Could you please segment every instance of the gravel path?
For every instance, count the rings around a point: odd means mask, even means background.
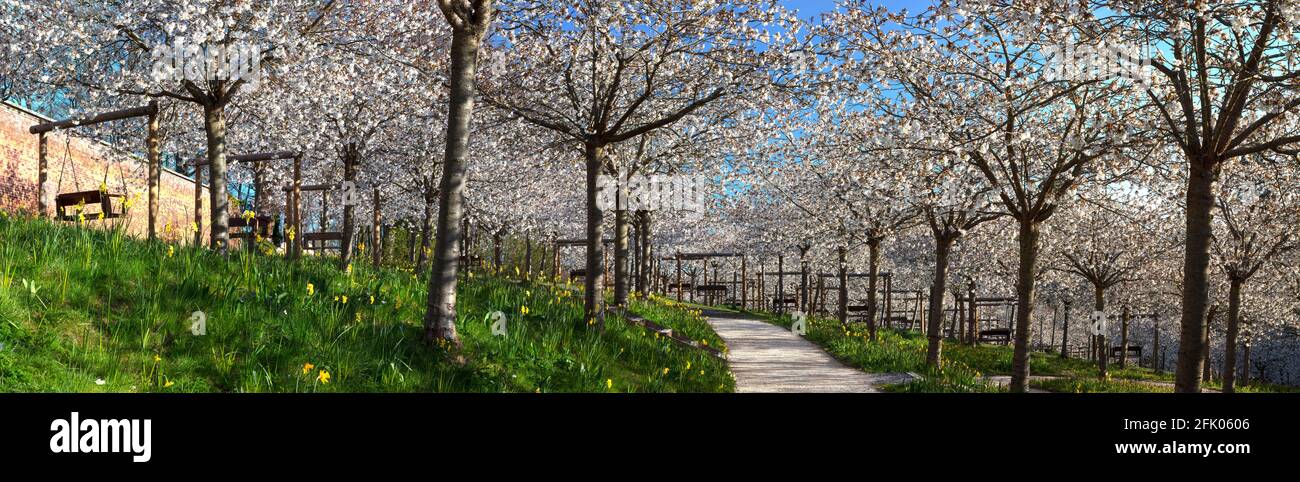
[[[816,345],[784,328],[736,313],[706,310],[705,314],[716,332],[726,343],[728,348],[728,363],[735,377],[737,392],[820,392],[867,393],[880,392],[879,385],[907,382],[912,379],[911,375],[870,373],[843,365]]]

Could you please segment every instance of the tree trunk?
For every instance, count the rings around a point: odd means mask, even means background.
[[[626,308],[629,288],[628,277],[629,237],[629,226],[628,211],[624,209],[615,209],[615,230],[614,247],[615,251],[614,262],[614,305]]]
[[[1110,354],[1106,348],[1110,343],[1106,342],[1106,333],[1098,335],[1092,335],[1092,350],[1093,360],[1097,360],[1097,377],[1105,379],[1107,370],[1106,363],[1110,358]],[[1093,283],[1092,288],[1092,307],[1093,311],[1102,312],[1106,312],[1106,288],[1099,283]]]
[[[1218,311],[1218,306],[1217,304],[1208,311],[1208,315],[1203,325],[1202,352],[1200,357],[1202,361],[1202,365],[1201,382],[1209,382],[1211,379],[1211,365],[1209,361],[1211,353],[1211,328],[1214,318]]]
[[[454,29],[450,57],[450,92],[443,174],[440,184],[438,225],[436,230],[435,255],[424,322],[426,341],[446,340],[459,350],[460,344],[456,329],[456,286],[463,211],[463,193],[465,178],[470,121],[472,116],[478,51],[482,40],[482,32],[470,32],[464,29]]]
[[[1104,379],[1108,376],[1108,360],[1109,356],[1105,334],[1092,336],[1094,357],[1098,365],[1099,373],[1099,378]],[[1104,312],[1105,310],[1104,286],[1099,283],[1094,283],[1094,310]]]
[[[371,230],[371,236],[372,262],[373,266],[377,268],[381,266],[384,252],[383,247],[383,236],[381,223],[382,219],[381,199],[379,189],[376,185],[373,189],[373,200]]]
[[[1060,357],[1063,359],[1069,358],[1069,349],[1068,340],[1071,302],[1067,299],[1064,304],[1062,336]]]
[[[603,145],[588,142],[585,148],[587,183],[586,255],[584,285],[585,289],[584,298],[585,318],[578,321],[582,327],[591,322],[604,332],[604,259],[605,255],[602,232],[603,212],[598,203],[599,191],[598,181],[603,167],[605,154]]]
[[[194,174],[194,220],[193,237],[194,235],[193,245],[197,247],[202,245],[203,211],[202,211],[203,167],[196,164]],[[213,191],[210,185],[209,194]],[[302,235],[299,232],[298,236]]]
[[[1233,393],[1235,389],[1236,353],[1236,346],[1238,337],[1240,317],[1241,291],[1244,280],[1234,277],[1230,281],[1227,333],[1224,348],[1223,393]]]
[[[356,201],[360,195],[354,185],[350,198],[346,192],[342,197],[343,205],[343,234],[342,247],[340,255],[340,269],[345,269],[351,265],[354,256],[353,249],[356,230],[354,218]],[[356,145],[350,143],[344,146],[344,181],[355,182],[356,172],[356,166],[358,154]]]
[[[423,216],[421,225],[420,240],[416,264],[416,271],[419,273],[424,273],[432,248],[431,246],[433,229],[435,206],[438,198],[435,194],[435,190],[431,187],[425,192],[425,199]],[[456,221],[458,226],[460,225],[459,221]]]
[[[810,311],[809,306],[809,298],[808,294],[809,283],[808,276],[807,255],[808,247],[800,246],[800,257],[799,261],[800,267],[800,282],[799,305],[799,309],[806,314]]]
[[[226,183],[226,129],[224,107],[205,107],[205,118],[204,123],[207,139],[207,153],[210,178],[209,191],[211,212],[210,217],[210,248],[222,254],[228,253],[229,238],[228,217],[229,200]]]
[[[839,289],[838,287],[837,314],[841,324],[847,324],[847,278],[847,251],[846,247],[842,246],[838,248],[839,267],[838,275]]]
[[[870,237],[867,242],[869,254],[868,269],[868,290],[866,304],[867,322],[870,340],[874,342],[877,340],[877,333],[879,324],[877,317],[877,292],[880,263],[880,251],[881,239],[877,237]]]
[[[503,270],[502,249],[503,233],[504,229],[502,228],[494,231],[492,236],[493,248],[493,258],[492,263],[495,270],[499,271]]]
[[[1039,223],[1030,216],[1020,222],[1019,245],[1019,265],[1017,275],[1017,295],[1016,320],[1011,379],[1009,388],[1012,393],[1023,393],[1027,391],[1030,372],[1029,353],[1032,324],[1032,311],[1036,303],[1035,277],[1039,248]]]
[[[933,282],[930,290],[927,329],[928,344],[926,362],[928,367],[939,369],[942,347],[941,327],[942,323],[942,304],[946,287],[946,281],[950,250],[955,238],[951,236],[943,235],[935,237],[935,252],[936,256]]]
[[[1120,369],[1127,368],[1127,363],[1129,342],[1128,335],[1131,314],[1129,306],[1125,305],[1122,309],[1121,322],[1121,342],[1120,346],[1121,350]]]
[[[1212,236],[1212,213],[1214,198],[1213,187],[1217,177],[1217,161],[1210,154],[1198,159],[1190,159],[1188,186],[1186,201],[1185,251],[1182,302],[1181,330],[1175,379],[1175,391],[1182,393],[1199,393],[1201,386],[1200,374],[1205,362],[1202,357],[1203,324],[1205,320],[1209,293],[1208,274],[1210,241]]]
[[[155,109],[154,113],[148,118],[146,145],[147,149],[148,179],[148,237],[151,241],[157,237],[157,225],[159,210],[159,198],[161,163],[160,114],[157,110],[157,101],[151,103]]]

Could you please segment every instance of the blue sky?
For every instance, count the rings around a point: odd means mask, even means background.
[[[800,17],[806,18],[834,8],[835,0],[783,0],[780,2],[788,8],[797,9]],[[877,0],[875,3],[896,11],[905,8],[914,13],[922,11],[933,3],[931,0]]]

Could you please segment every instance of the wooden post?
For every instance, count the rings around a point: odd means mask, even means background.
[[[152,240],[157,238],[157,226],[159,210],[159,196],[161,167],[160,162],[161,151],[160,128],[160,116],[157,109],[158,101],[150,101],[150,107],[154,110],[148,117],[146,142],[147,154],[147,166],[148,184],[147,188],[148,204],[148,239]]]
[[[194,246],[202,246],[203,226],[202,194],[203,174],[203,165],[200,165],[196,158],[194,170]]]
[[[381,199],[379,187],[377,185],[373,188],[372,227],[372,247],[372,263],[377,268],[381,266],[382,260],[382,244],[380,228],[381,224]]]
[[[41,218],[51,217],[47,200],[48,184],[48,139],[45,133],[40,133],[38,136],[38,178],[37,201],[37,209]]]

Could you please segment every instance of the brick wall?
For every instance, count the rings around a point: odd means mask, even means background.
[[[106,183],[109,193],[127,195],[128,199],[134,199],[127,217],[113,221],[128,223],[128,232],[142,237],[148,229],[147,166],[143,159],[97,141],[79,136],[76,128],[47,134],[48,152],[47,156],[50,211],[54,210],[53,196],[58,193],[94,190]],[[10,212],[36,213],[37,209],[38,159],[38,136],[28,132],[30,126],[51,120],[7,103],[0,103],[0,209]],[[195,184],[192,179],[164,168],[160,178],[158,230],[161,237],[173,240],[193,240],[190,224],[193,220]],[[141,118],[118,121],[139,124],[141,151],[145,142],[145,120]],[[208,194],[204,184],[202,195],[205,208]],[[169,222],[171,226],[170,232],[163,232]],[[92,220],[88,223],[106,223]]]

